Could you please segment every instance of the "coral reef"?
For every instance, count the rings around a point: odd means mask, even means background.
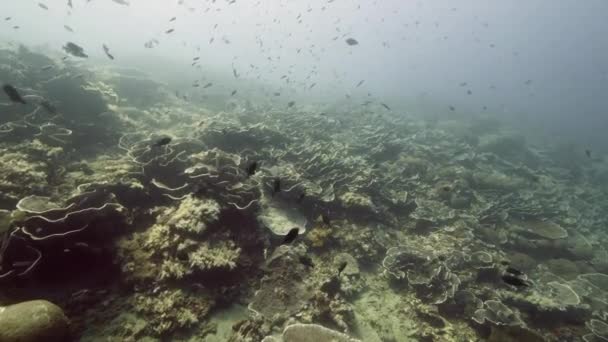
[[[233,97],[225,107],[220,98],[191,104],[137,70],[97,68],[86,70],[71,62],[61,62],[24,48],[0,51],[0,79],[17,87],[29,103],[23,106],[4,105],[0,128],[0,283],[0,303],[7,306],[24,298],[47,298],[63,306],[81,340],[202,340],[223,328],[212,319],[220,309],[248,303],[247,316],[224,323],[233,328],[228,341],[301,341],[331,339],[349,341],[516,341],[600,341],[608,338],[608,265],[605,164],[589,160],[573,147],[539,144],[486,116],[467,123],[457,120],[435,122],[410,116],[373,115],[374,103],[364,108],[312,105],[283,110],[270,103],[247,101]],[[517,277],[525,284],[518,287],[505,283],[505,275]],[[283,241],[286,233],[298,226],[300,234],[292,241]]]

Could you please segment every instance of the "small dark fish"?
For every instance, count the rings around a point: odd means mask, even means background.
[[[46,71],[50,70],[54,68],[54,65],[46,65],[48,66],[44,66],[41,70],[42,71]]]
[[[67,7],[73,8],[72,0],[68,0],[67,5],[69,6]]]
[[[213,84],[213,83],[210,82],[206,84],[203,88],[208,88],[214,85]]]
[[[231,96],[234,96],[237,92],[237,90],[234,90],[231,92]]]
[[[513,274],[511,275],[519,276],[523,275],[523,272],[519,270],[512,267],[507,267],[505,271],[508,273]]]
[[[528,287],[529,285],[526,281],[516,276],[508,274],[504,274],[501,278],[505,283],[518,287]]]
[[[2,89],[12,102],[20,103],[22,104],[26,104],[26,102],[25,101],[14,87],[8,84],[5,84]]]
[[[329,217],[326,213],[323,213],[322,216],[322,222],[327,226],[331,226],[331,221]]]
[[[109,48],[104,44],[102,45],[105,55],[106,53],[106,56],[112,60],[114,60],[114,57],[111,53],[110,55]]]
[[[64,29],[68,31],[69,32],[74,32],[74,30],[69,26],[68,25],[64,25]]]
[[[591,158],[591,151],[588,149],[587,150],[586,148],[585,153],[588,158]]]
[[[43,9],[46,10],[48,10],[49,9],[47,5],[46,7],[46,5],[42,3],[38,3],[38,6]]]
[[[121,5],[128,6],[129,6],[129,2],[128,2],[124,0],[111,0],[114,2]]]
[[[341,272],[346,268],[347,264],[347,263],[348,262],[344,261],[340,263],[338,269],[338,275],[341,275]]]
[[[276,92],[272,94],[275,96],[279,96],[282,94],[280,92]]]
[[[155,142],[153,146],[156,147],[164,146],[165,145],[169,144],[172,140],[172,138],[170,137],[164,137]]]
[[[175,31],[173,30],[175,29],[170,29],[166,31],[165,30],[165,34],[169,34]]]
[[[295,227],[295,228],[290,229],[288,233],[285,237],[281,244],[281,245],[288,244],[289,244],[294,241],[297,237],[299,233],[299,228]]]
[[[525,81],[526,86],[527,85],[530,85],[532,82],[532,80],[529,80]]]
[[[450,105],[449,107],[450,111],[455,111],[455,107]]]
[[[355,86],[357,87],[361,86],[365,81],[366,80],[362,80]]]
[[[248,165],[246,169],[247,175],[250,176],[254,175],[256,173],[258,165],[258,162],[256,161],[254,161]]]
[[[273,183],[273,197],[276,193],[281,192],[281,182],[280,178],[275,178],[274,182]]]
[[[386,109],[390,111],[391,109],[389,106],[383,103],[380,104]]]
[[[201,58],[199,57],[195,57],[194,56],[193,61],[197,61]]]
[[[169,21],[170,22],[172,22],[176,20],[176,17],[172,17]]]
[[[239,75],[236,70],[237,69],[233,68],[233,76],[236,78],[240,77],[239,76]]]
[[[350,46],[358,45],[358,41],[353,38],[348,38],[347,40],[346,38],[346,43]]]
[[[50,114],[57,114],[57,110],[55,106],[47,100],[44,100],[40,102],[40,105]]]
[[[18,29],[21,27],[17,25],[12,27],[14,28],[12,29]]]
[[[5,17],[5,21],[8,21],[12,19],[12,17]]]
[[[311,89],[317,84],[315,83],[314,83],[310,85],[309,89]]]
[[[294,106],[295,105],[295,101],[290,101],[289,103],[288,101],[287,107],[290,108]]]
[[[314,265],[311,258],[309,256],[303,255],[305,256],[300,256],[299,259],[300,263],[301,263],[306,266],[313,269]]]
[[[71,42],[68,42],[63,48],[65,52],[74,56],[84,58],[88,58],[88,55],[84,53],[84,49],[81,47]]]

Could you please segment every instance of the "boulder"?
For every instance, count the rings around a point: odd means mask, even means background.
[[[22,342],[53,341],[59,342],[67,340],[69,322],[61,308],[54,304],[44,300],[33,300],[4,307],[0,307],[0,341],[7,342]]]

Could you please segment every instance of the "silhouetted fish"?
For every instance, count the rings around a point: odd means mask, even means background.
[[[250,176],[254,175],[256,173],[258,165],[257,161],[254,161],[248,165],[246,169],[247,175]]]
[[[287,107],[290,108],[294,106],[295,105],[295,101],[290,101],[289,103],[288,101]]]
[[[172,138],[170,137],[164,137],[155,142],[153,146],[156,147],[164,146],[165,145],[169,144],[172,140]]]
[[[588,158],[591,158],[591,151],[588,149],[587,150],[586,148],[585,153]]]
[[[518,287],[528,287],[529,285],[526,281],[516,276],[508,274],[504,274],[501,278],[505,283]]]
[[[231,96],[234,96],[237,92],[237,90],[234,90],[231,92]]]
[[[513,274],[511,275],[519,276],[523,275],[523,272],[512,267],[507,267],[505,271],[508,273]]]
[[[288,244],[289,244],[294,241],[297,237],[299,233],[299,228],[295,227],[295,228],[290,229],[288,233],[285,237],[281,244],[281,245]]]
[[[301,263],[306,266],[312,268],[314,267],[314,265],[311,258],[309,256],[303,255],[305,256],[300,256],[299,259],[300,263]]]
[[[366,80],[362,80],[355,86],[357,87],[361,86],[365,81]]]
[[[170,29],[164,32],[167,34],[171,34],[170,33],[174,32],[174,29]]]
[[[109,48],[104,44],[102,45],[105,55],[106,53],[106,56],[112,60],[114,60],[114,57],[111,53],[110,55]]]
[[[347,40],[346,38],[346,43],[351,46],[357,45],[358,43],[358,41],[353,38],[348,38]]]
[[[281,191],[281,183],[280,178],[275,178],[274,182],[273,183],[273,196],[277,193]]]
[[[46,5],[42,3],[38,3],[38,6],[43,9],[46,10],[48,10],[48,6],[46,6]]]
[[[322,217],[322,221],[325,225],[330,226],[331,226],[331,221],[329,217],[326,213],[323,213],[321,219]]]
[[[26,102],[25,101],[14,87],[8,84],[5,84],[2,88],[5,93],[9,98],[12,102],[20,103],[22,104],[26,104]]]
[[[380,104],[386,109],[390,111],[391,109],[389,106],[383,103]]]
[[[88,55],[84,53],[84,49],[81,47],[71,42],[68,42],[63,48],[65,52],[74,56],[84,58],[88,58]]]
[[[348,262],[344,261],[340,263],[338,267],[338,275],[340,275],[342,271],[346,268],[347,264],[347,263]]]

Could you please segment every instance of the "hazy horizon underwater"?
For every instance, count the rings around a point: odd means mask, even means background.
[[[597,342],[608,341],[608,44],[607,2],[601,0],[461,1],[341,0],[25,0],[0,3],[0,342],[35,342],[39,341],[368,342]]]

